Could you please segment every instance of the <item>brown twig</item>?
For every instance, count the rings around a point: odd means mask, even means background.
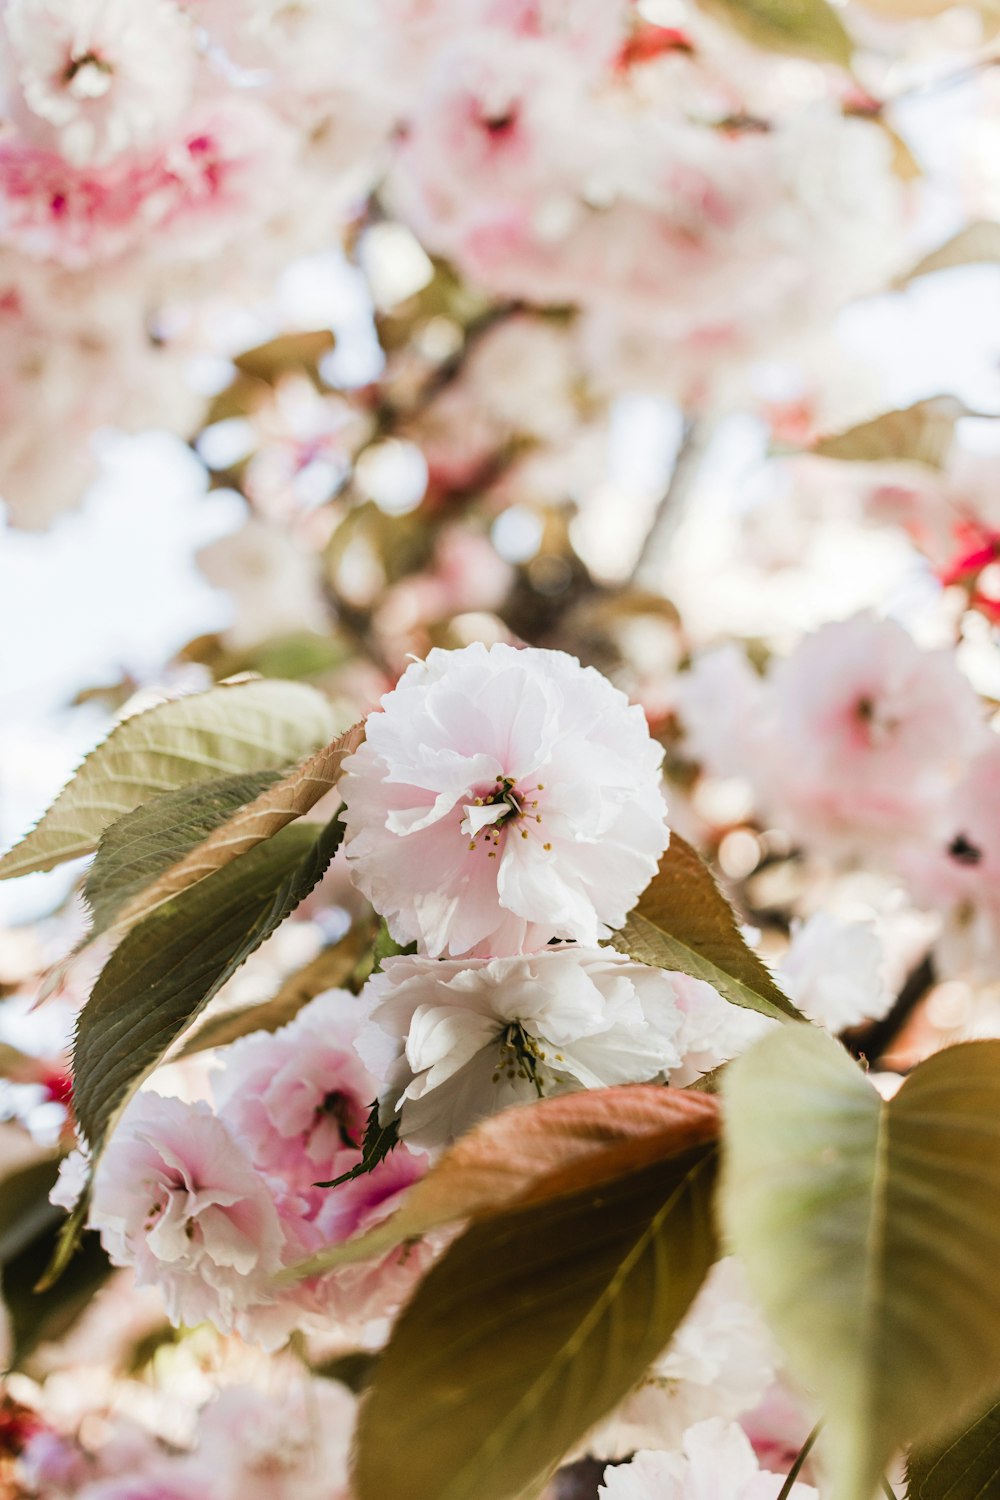
[[[872,1067],[877,1066],[891,1050],[918,1006],[936,982],[937,976],[932,952],[927,952],[911,970],[899,991],[890,1011],[881,1020],[850,1030],[843,1039],[850,1052],[858,1059],[866,1058]]]

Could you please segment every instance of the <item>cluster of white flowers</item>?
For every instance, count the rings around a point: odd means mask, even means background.
[[[753,1412],[774,1386],[779,1362],[775,1343],[746,1289],[741,1265],[730,1256],[716,1263],[667,1349],[654,1363],[641,1386],[587,1437],[586,1451],[601,1458],[620,1460],[641,1449],[678,1450],[688,1429],[712,1418],[731,1423]]]
[[[375,1074],[385,1080],[380,1097],[385,1118],[399,1116],[401,1136],[414,1146],[432,1150],[456,1138],[484,1115],[507,1106],[573,1089],[650,1080],[681,1064],[678,1044],[682,1021],[670,977],[605,950],[568,946],[549,948],[525,957],[436,961],[417,957],[392,958],[366,988],[371,1024],[359,1039],[359,1048]]]
[[[863,1021],[881,1019],[891,1007],[893,996],[882,975],[882,946],[871,923],[839,921],[825,912],[819,912],[793,931],[791,943],[782,961],[778,976],[785,992],[808,1018],[836,1034]]]

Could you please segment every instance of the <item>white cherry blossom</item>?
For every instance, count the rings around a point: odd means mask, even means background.
[[[363,996],[370,1008],[370,1024],[355,1044],[372,1072],[384,1080],[379,1098],[383,1120],[399,1114],[401,1135],[408,1144],[430,1150],[446,1145],[484,1116],[508,1106],[576,1089],[649,1080],[681,1062],[676,1040],[681,1023],[670,976],[605,950],[552,947],[536,955],[488,960],[435,960],[405,956],[387,960],[382,973],[370,979]]]
[[[588,1438],[587,1452],[602,1458],[621,1459],[641,1448],[679,1448],[692,1425],[715,1417],[730,1422],[753,1410],[769,1391],[776,1377],[778,1353],[775,1341],[747,1290],[742,1263],[728,1256],[714,1265],[666,1350],[654,1362],[645,1380]]]
[[[891,1006],[893,997],[882,976],[882,945],[871,923],[842,921],[820,911],[794,929],[790,946],[784,955],[777,976],[784,991],[808,1018],[836,1034],[865,1020],[881,1019]]]
[[[639,1450],[629,1463],[607,1469],[599,1491],[600,1500],[724,1500],[777,1500],[784,1483],[784,1476],[760,1470],[751,1443],[739,1426],[712,1419],[694,1425],[684,1436],[683,1454],[646,1450]],[[789,1500],[819,1500],[814,1487],[796,1481],[789,1492]]]

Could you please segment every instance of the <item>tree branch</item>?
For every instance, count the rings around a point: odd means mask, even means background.
[[[685,421],[680,442],[669,481],[659,501],[630,577],[630,583],[657,593],[662,593],[662,577],[676,532],[684,516],[688,499],[709,439],[709,429],[705,423],[689,417]]]

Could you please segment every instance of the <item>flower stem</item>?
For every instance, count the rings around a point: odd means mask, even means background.
[[[824,1419],[820,1419],[809,1433],[792,1466],[778,1495],[777,1500],[788,1500],[793,1486],[820,1433]]]

